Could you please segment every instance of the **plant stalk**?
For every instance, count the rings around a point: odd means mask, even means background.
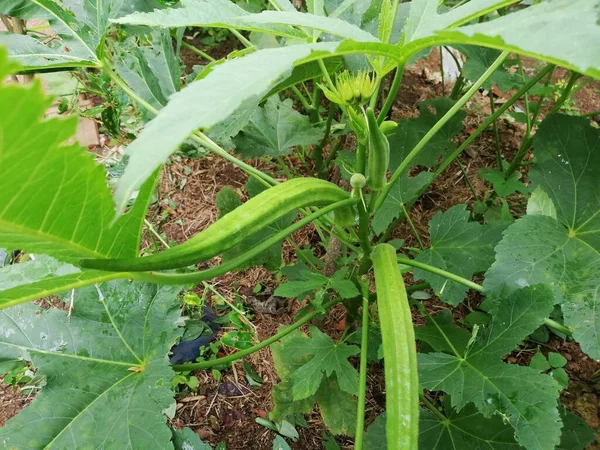
[[[378,124],[381,125],[386,118],[395,100],[402,81],[405,66],[405,62],[403,62],[397,66],[393,81],[389,91],[385,102],[382,107],[379,115],[377,119]]]
[[[420,153],[427,144],[456,113],[461,110],[470,98],[474,96],[483,83],[488,79],[503,62],[510,53],[505,50],[462,97],[428,132],[405,158],[397,169],[393,173],[388,184],[384,188],[375,206],[375,210],[379,208],[391,190],[394,184],[399,178],[408,168],[413,159]]]
[[[368,279],[360,277],[359,282],[361,288],[362,300],[361,350],[360,358],[359,389],[357,409],[357,420],[355,438],[355,450],[363,450],[363,444],[365,414],[366,396],[367,372],[368,337],[369,317],[369,290]]]
[[[469,280],[447,271],[422,263],[402,257],[397,257],[397,262],[422,269],[441,276],[461,284],[480,293],[484,292],[483,286]],[[557,322],[547,317],[544,321],[545,325],[563,334],[571,335],[572,331],[568,327]]]

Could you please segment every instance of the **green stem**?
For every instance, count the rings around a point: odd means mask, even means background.
[[[235,157],[219,146],[203,133],[197,130],[191,137],[192,139],[206,148],[210,151],[222,157],[258,180],[265,186],[270,187],[279,183],[279,181]]]
[[[311,112],[313,108],[310,104],[306,98],[299,89],[295,86],[291,86],[291,89],[297,97],[300,102],[304,108],[305,112],[309,113]]]
[[[547,74],[554,69],[554,65],[548,65],[543,69],[533,78],[526,84],[506,102],[501,107],[496,110],[494,114],[486,119],[450,156],[449,155],[435,172],[435,177],[439,176],[454,159],[476,139],[481,133],[487,129],[490,124],[500,116],[520,98],[526,92],[530,89]]]
[[[538,114],[540,113],[545,94],[540,97],[540,98],[536,106],[532,112],[532,119],[531,121],[532,127],[528,129],[523,139],[522,139],[520,147],[504,174],[507,180],[517,169],[521,164],[523,158],[533,143],[533,139],[531,136],[531,132],[537,120]],[[552,68],[545,83],[546,88],[549,84],[553,75],[554,66],[548,66]],[[491,197],[491,199],[495,198],[496,192],[494,191]]]
[[[341,137],[333,147],[328,155],[326,160],[324,164],[324,168],[327,169],[329,168],[337,153],[341,147],[342,143]]]
[[[355,450],[363,450],[363,444],[366,397],[367,373],[368,339],[369,317],[369,290],[368,281],[365,277],[359,280],[362,297],[362,318],[361,341],[360,367],[359,376],[359,387],[357,411],[357,420],[355,438]]]
[[[237,30],[229,27],[229,31],[247,48],[252,49],[250,48],[255,48],[255,46]]]
[[[183,47],[189,50],[207,60],[210,62],[212,62],[216,61],[216,59],[204,52],[192,45],[182,40],[181,43],[182,47]]]
[[[499,170],[502,171],[503,169],[502,162],[503,158],[502,157],[502,153],[500,143],[499,133],[496,119],[494,119],[492,123],[496,150],[497,162]],[[490,108],[491,110],[491,115],[494,116],[495,112],[495,105],[493,93],[491,89],[489,91]]]
[[[563,105],[570,96],[572,90],[574,86],[577,81],[582,75],[576,72],[571,72],[568,82],[561,95],[555,104],[550,113],[550,114],[558,112]]]
[[[457,112],[461,110],[470,98],[474,96],[481,86],[495,71],[503,62],[510,52],[504,51],[494,62],[453,107],[436,123],[405,158],[393,174],[389,182],[382,191],[382,195],[378,199],[375,209],[379,208],[391,190],[394,184],[399,178],[408,168],[410,164],[427,144]]]
[[[170,247],[166,241],[163,238],[157,231],[154,227],[148,220],[144,218],[144,223],[149,230],[159,241],[165,248],[169,249]]]
[[[367,147],[365,142],[360,142],[359,140],[356,152],[356,166],[355,168],[356,172],[365,175],[366,167],[367,151]]]
[[[404,216],[407,220],[411,229],[417,240],[421,249],[425,248],[423,243],[417,230],[407,211],[405,206],[404,203],[401,203],[402,213],[403,211]]]
[[[600,115],[600,110],[598,110],[588,113],[582,114],[578,117],[592,117],[598,115]]]
[[[453,273],[440,269],[436,267],[413,260],[399,256],[398,255],[397,260],[398,263],[403,264],[422,269],[441,276],[464,285],[478,292],[483,292],[483,288],[482,286],[467,279],[459,276]]]
[[[404,61],[401,65],[397,66],[394,78],[385,102],[381,109],[377,121],[380,126],[386,118],[395,100],[402,81],[405,65]]]
[[[530,114],[530,107],[528,93],[524,93],[524,100],[526,120],[526,135],[529,136],[532,128],[532,124]],[[517,58],[519,69],[520,74],[523,82],[527,81],[526,80],[523,68],[521,57],[517,54]],[[502,167],[499,168],[502,170]]]
[[[303,325],[322,312],[321,310],[314,310],[298,321],[286,327],[271,337],[249,348],[221,358],[194,363],[186,363],[172,366],[173,370],[179,372],[206,369],[221,365],[228,364],[258,351],[278,341]],[[323,305],[322,309],[327,310],[342,300],[335,299]]]
[[[323,170],[323,150],[326,143],[329,137],[331,129],[333,118],[335,114],[336,108],[335,104],[331,103],[329,107],[329,111],[326,123],[325,129],[325,133],[320,143],[314,148],[313,153],[313,158],[315,162],[316,169],[318,174],[321,174]]]
[[[361,249],[363,253],[359,269],[359,275],[363,275],[368,272],[370,265],[370,260],[371,246],[369,232],[369,220],[370,216],[366,206],[363,201],[359,201],[357,205],[359,216],[359,238]]]
[[[402,257],[397,257],[397,262],[403,264],[423,269],[435,274],[439,275],[463,285],[478,292],[484,293],[484,287],[467,279],[441,269],[422,263]],[[547,318],[544,321],[545,325],[563,334],[570,335],[572,334],[572,330],[565,326],[551,319]]]
[[[420,393],[419,396],[421,401],[426,407],[429,410],[441,420],[439,421],[445,422],[449,419],[445,416],[434,406],[424,394]]]

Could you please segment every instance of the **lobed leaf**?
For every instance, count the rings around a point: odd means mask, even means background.
[[[486,275],[484,286],[487,292],[513,291],[521,287],[537,283],[547,283],[553,285],[557,300],[561,305],[565,322],[585,352],[594,358],[600,359],[600,314],[597,306],[600,301],[600,188],[597,181],[597,175],[600,170],[600,160],[596,157],[600,144],[600,131],[589,126],[587,119],[556,115],[544,119],[536,135],[534,150],[536,163],[530,174],[532,186],[545,192],[555,207],[556,219],[552,217],[552,208],[548,209],[550,215],[528,215],[518,220],[505,231],[504,237],[496,249],[496,260]],[[534,213],[536,209],[533,205],[527,208]],[[532,201],[538,203],[539,193]]]
[[[458,275],[464,278],[471,279],[475,273],[483,272],[489,268],[494,260],[494,248],[501,238],[505,226],[502,222],[483,225],[470,221],[470,214],[465,205],[457,205],[444,212],[437,212],[430,222],[430,248],[426,249],[418,254],[416,261],[431,265]],[[424,270],[415,268],[413,272],[415,279],[422,279],[430,283],[436,294],[444,301],[453,305],[457,305],[465,298],[468,288],[456,282]]]
[[[32,403],[0,429],[0,438],[7,446],[16,448],[83,447],[93,442],[109,447],[128,449],[159,448],[172,448],[171,433],[162,412],[174,402],[170,380],[173,375],[166,354],[182,332],[177,326],[179,307],[175,297],[180,288],[119,281],[92,286],[77,291],[70,321],[66,311],[44,310],[33,304],[22,305],[0,312],[0,361],[17,356],[33,362],[38,369],[38,375],[45,376],[46,384]]]
[[[252,20],[258,15],[249,13],[229,0],[181,0],[181,7],[175,8],[168,8],[151,12],[135,12],[124,17],[113,20],[114,23],[133,25],[141,25],[162,28],[199,27],[233,28],[274,34],[291,38],[301,38],[307,35],[289,26],[271,26]]]
[[[68,262],[76,261],[80,257],[137,256],[141,227],[154,182],[152,178],[146,183],[131,211],[111,226],[114,215],[112,199],[103,168],[95,163],[93,157],[77,144],[65,143],[75,134],[76,118],[43,120],[44,112],[51,102],[43,93],[38,81],[28,87],[0,84],[0,103],[13,106],[0,110],[0,177],[3,181],[3,188],[0,192],[0,247],[25,250],[32,253],[47,254]],[[7,68],[6,54],[0,54],[0,66]],[[1,74],[7,69],[0,69]]]
[[[488,302],[491,323],[480,334],[469,349],[464,354],[457,352],[452,355],[441,353],[419,354],[419,378],[424,387],[431,390],[442,390],[451,395],[453,407],[460,409],[472,402],[486,418],[497,413],[514,428],[516,441],[528,450],[543,450],[554,447],[559,443],[561,424],[557,407],[560,385],[548,375],[542,375],[532,368],[502,363],[501,357],[513,350],[521,340],[534,331],[553,309],[554,300],[551,287],[544,285],[535,285],[517,291],[507,297],[500,297]],[[453,343],[451,336],[446,336],[449,346]]]
[[[294,110],[291,98],[281,101],[276,95],[267,100],[264,106],[258,108],[252,115],[248,123],[233,140],[237,152],[241,153],[245,158],[255,158],[265,156],[282,156],[290,153],[294,147],[304,145],[314,145],[320,142],[324,134],[324,130],[313,126],[308,117]]]

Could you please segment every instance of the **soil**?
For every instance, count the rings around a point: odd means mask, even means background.
[[[205,441],[213,445],[226,441],[228,449],[271,449],[274,433],[255,422],[256,417],[266,417],[272,406],[271,387],[278,382],[269,348],[249,356],[247,360],[264,381],[260,388],[249,388],[240,361],[223,373],[223,378],[218,382],[210,372],[195,372],[201,383],[198,392],[177,396],[177,413],[171,424],[176,427],[190,427]],[[225,186],[232,187],[244,200],[247,177],[242,171],[218,157],[209,155],[198,159],[175,158],[164,170],[159,187],[159,202],[150,209],[149,220],[158,225],[169,241],[182,242],[215,221],[219,217],[214,197]],[[493,133],[489,131],[482,134],[460,157],[464,172],[455,163],[437,180],[414,207],[410,216],[421,236],[428,237],[428,222],[435,213],[460,203],[472,204],[476,200],[464,177],[471,181],[476,197],[482,199],[489,188],[476,175],[480,168],[497,166]],[[577,344],[553,337],[541,350],[560,352],[568,361],[566,368],[570,378],[569,388],[562,394],[563,403],[572,411],[584,418],[591,427],[600,431],[600,363],[587,357]],[[443,90],[438,76],[439,62],[434,54],[429,59],[408,70],[392,110],[394,120],[418,115],[418,102],[440,96]],[[273,288],[276,282],[274,275],[262,267],[224,276],[211,282],[221,295],[232,301],[236,292],[249,296],[257,283]],[[368,375],[367,410],[367,426],[383,411],[385,403],[383,371],[380,365],[370,367]],[[292,322],[294,314],[302,305],[295,302],[281,315],[255,313],[251,320],[259,339],[270,337],[282,326]],[[321,449],[324,428],[317,410],[306,417],[308,427],[299,427],[300,439],[290,446],[295,449]],[[0,388],[0,425],[20,411],[31,399],[3,384]],[[463,134],[457,138],[457,143],[463,140],[489,115],[489,101],[486,95],[477,95],[467,106],[467,117]],[[503,153],[509,158],[516,152],[523,134],[523,127],[508,120],[499,120],[498,125]],[[596,82],[588,85],[576,94],[576,105],[583,113],[597,110],[600,104],[600,84]],[[337,305],[319,325],[334,337],[341,335],[345,313],[343,305]],[[482,300],[473,292],[462,305],[454,310],[456,319],[464,318]],[[317,240],[313,227],[305,227],[293,236],[300,247]],[[239,47],[236,42],[226,41],[206,51],[218,58]],[[393,235],[405,239],[407,245],[418,246],[407,224],[401,224]],[[527,345],[522,351],[508,357],[509,362],[527,363],[533,352]],[[206,64],[196,55],[182,48],[183,58],[189,72],[194,64]],[[434,314],[449,307],[435,298],[423,302],[429,312]],[[293,247],[284,242],[283,257],[287,263],[295,259]],[[341,437],[336,439],[341,448],[352,448],[352,440]],[[415,325],[423,325],[424,319],[413,310]],[[600,450],[600,438],[588,448]],[[148,234],[144,241],[148,246],[153,241]],[[566,72],[557,71],[555,77],[564,77]],[[317,257],[324,256],[324,249],[318,249]],[[218,263],[218,257],[208,265]]]

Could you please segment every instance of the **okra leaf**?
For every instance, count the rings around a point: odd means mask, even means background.
[[[444,412],[446,420],[442,420],[428,410],[421,408],[420,425],[419,448],[423,449],[440,450],[484,449],[495,450],[519,450],[524,449],[515,441],[513,428],[499,416],[494,416],[487,418],[477,412],[476,408],[472,405],[465,406],[459,413],[450,406],[450,400],[446,397]]]
[[[324,424],[333,434],[342,434],[353,435],[355,431],[356,417],[356,400],[354,396],[341,390],[335,376],[323,376],[315,394],[303,399],[295,399],[294,393],[295,381],[290,377],[311,360],[311,353],[300,351],[290,351],[289,344],[296,345],[310,339],[302,331],[297,330],[284,338],[279,343],[273,344],[271,348],[276,370],[282,382],[273,387],[273,396],[274,408],[270,416],[272,420],[279,421],[296,413],[310,413],[315,403],[319,405]]]
[[[425,18],[423,32],[436,35],[432,40],[439,38],[449,43],[458,44],[470,44],[510,51],[560,65],[596,78],[600,77],[600,54],[595,47],[585,44],[600,41],[600,27],[597,23],[597,13],[594,1],[584,0],[555,0],[550,2],[543,2],[499,17],[490,21],[459,27],[452,27],[442,30],[452,15],[461,16],[459,23],[465,23],[474,17],[460,14],[460,9],[456,8],[445,14]],[[475,2],[471,1],[461,7],[467,9],[476,8],[482,4],[495,2],[482,0]],[[430,10],[435,8],[436,0],[421,0],[429,4]],[[496,2],[498,7],[517,2],[509,0],[504,2]],[[430,21],[436,21],[440,17],[445,23],[440,23],[429,26]],[[436,33],[430,33],[433,27]]]
[[[70,320],[67,312],[54,309],[45,310],[33,304],[20,305],[0,312],[0,361],[17,357],[32,361],[41,376],[45,377],[46,384],[32,403],[0,429],[0,439],[8,446],[18,448],[38,448],[53,446],[61,448],[84,447],[93,441],[124,449],[173,448],[171,431],[162,412],[174,403],[170,379],[174,376],[168,362],[167,353],[183,331],[177,325],[180,314],[176,295],[181,288],[120,281],[91,286],[76,291]]]
[[[358,347],[341,343],[337,344],[326,334],[315,327],[310,328],[311,337],[299,336],[286,342],[285,349],[293,359],[308,356],[309,360],[290,374],[290,378],[293,382],[293,400],[302,400],[315,394],[318,390],[324,376],[330,377],[335,374],[339,386],[343,391],[354,395],[358,395],[358,371],[348,362],[347,358],[360,352]]]
[[[476,46],[466,45],[454,45],[453,47],[466,55],[466,61],[462,68],[462,73],[465,78],[473,82],[478,80],[500,55],[500,51],[494,49]],[[507,91],[519,87],[524,82],[519,74],[507,72],[506,68],[501,66],[485,81],[482,87],[489,90],[494,84],[502,91]]]
[[[420,252],[416,258],[417,261],[434,266],[458,275],[464,278],[471,279],[475,273],[486,271],[494,261],[494,248],[501,238],[505,227],[504,223],[481,224],[470,221],[470,214],[465,205],[457,205],[444,212],[437,212],[430,222],[430,248]],[[415,268],[413,272],[415,279],[422,279],[430,283],[436,294],[444,301],[453,305],[457,305],[465,298],[468,288],[463,285],[427,271]]]
[[[559,443],[561,423],[557,407],[558,395],[561,388],[553,378],[528,367],[503,363],[501,358],[512,350],[539,326],[553,309],[554,299],[552,288],[546,285],[534,285],[515,292],[510,295],[487,300],[486,306],[491,317],[491,323],[480,331],[470,348],[464,353],[447,354],[443,353],[419,354],[419,380],[426,389],[443,391],[450,394],[453,408],[461,409],[472,402],[483,416],[499,415],[513,427],[516,441],[528,450],[541,450],[555,447]],[[450,345],[452,337],[446,336]]]
[[[228,0],[182,0],[180,8],[168,8],[151,12],[137,12],[112,21],[121,24],[168,28],[195,27],[231,28],[261,32],[274,34],[290,38],[301,38],[306,35],[290,26],[272,25],[254,22],[253,18],[259,15],[250,13]]]
[[[437,352],[452,353],[453,349],[462,355],[466,350],[469,342],[471,338],[471,334],[465,328],[459,328],[454,325],[452,311],[445,309],[435,316],[428,316],[426,324],[423,326],[414,328],[416,339],[427,343]]]
[[[553,115],[544,120],[536,134],[534,152],[536,163],[529,176],[534,188],[543,190],[555,206],[556,216],[534,214],[523,217],[507,228],[503,238],[496,249],[496,260],[486,274],[484,285],[486,292],[513,291],[521,287],[537,283],[547,283],[553,286],[557,301],[561,306],[565,324],[572,330],[573,336],[581,345],[583,350],[593,358],[600,359],[600,312],[598,306],[600,298],[600,187],[598,180],[600,161],[597,156],[600,145],[600,131],[591,127],[586,119],[567,116]]]
[[[596,432],[588,426],[585,420],[578,416],[563,408],[561,411],[561,416],[563,423],[563,430],[560,443],[556,450],[583,450],[588,448],[588,445],[592,443],[596,438]]]
[[[68,290],[91,284],[103,282],[115,277],[115,273],[91,270],[81,270],[69,264],[61,262],[53,258],[43,255],[36,255],[34,260],[5,266],[0,269],[0,310],[12,306],[52,295],[59,294]]]
[[[169,32],[165,30],[152,30],[146,38],[150,42],[148,46],[140,42],[140,36],[132,36],[125,40],[114,45],[115,61],[114,69],[140,97],[146,101],[156,109],[160,109],[167,103],[170,96],[181,89],[181,79],[182,69]]]
[[[32,0],[28,2],[17,1],[3,2],[0,12],[25,19],[38,19],[47,20],[51,29],[59,38],[48,39],[48,35],[42,34],[40,39],[32,36],[19,36],[0,34],[0,45],[6,45],[10,50],[10,57],[20,62],[24,69],[34,70],[67,67],[91,67],[98,66],[102,58],[104,38],[109,28],[109,20],[137,10],[142,11],[161,7],[155,0],[148,1],[102,0],[91,2],[57,2],[53,0]]]
[[[275,25],[282,24],[308,28],[324,32],[334,36],[353,40],[359,42],[377,42],[378,40],[375,36],[348,22],[334,17],[297,12],[279,11],[264,11],[259,14],[252,15],[252,17],[248,17],[247,21],[253,24],[266,24]]]
[[[490,13],[499,8],[518,1],[519,0],[474,0],[445,12],[440,14],[443,9],[439,7],[439,2],[436,0],[412,0],[410,11],[405,26],[404,41],[406,43],[433,35],[436,31],[470,22],[472,20]]]
[[[455,101],[446,97],[419,102],[419,117],[399,120],[398,125],[389,136],[390,150],[390,161],[389,165],[392,172],[396,169],[421,139],[454,105]],[[455,144],[450,140],[463,130],[463,121],[467,114],[462,109],[450,119],[434,136],[413,161],[413,165],[418,165],[430,167],[436,165],[439,157],[455,149]]]
[[[412,178],[406,175],[400,177],[394,184],[388,195],[379,209],[375,212],[372,224],[373,229],[376,234],[382,234],[392,222],[403,214],[403,206],[408,210],[411,203],[419,197],[423,190],[432,182],[435,177],[433,173],[425,172],[421,172]]]
[[[555,219],[557,218],[557,213],[556,208],[553,202],[548,195],[542,188],[538,186],[532,193],[527,203],[527,215],[542,215],[551,217]]]
[[[39,81],[27,86],[16,84],[5,85],[0,80],[0,103],[12,107],[0,109],[0,178],[3,184],[0,194],[0,247],[23,250],[38,254],[47,254],[67,262],[75,262],[81,257],[137,257],[141,229],[145,213],[154,185],[152,177],[145,183],[130,211],[113,224],[114,212],[112,198],[104,169],[95,163],[93,156],[76,143],[66,143],[75,135],[76,118],[43,120],[44,113],[52,101],[43,94]],[[0,74],[6,73],[8,61],[4,52],[0,49]]]
[[[514,439],[512,427],[503,421],[500,416],[494,416],[487,418],[477,412],[476,408],[472,405],[467,405],[459,413],[451,407],[449,398],[445,396],[443,414],[447,419],[443,421],[427,409],[421,408],[420,424],[419,448],[423,450],[518,450],[523,449]],[[561,410],[561,417],[563,421],[563,427],[560,444],[555,448],[559,450],[582,450],[595,439],[595,434],[587,425],[583,419],[565,410]],[[364,446],[365,450],[387,450],[387,443],[385,431],[386,416],[384,412],[370,425],[365,434]]]
[[[281,101],[278,96],[273,96],[261,107],[254,111],[248,123],[233,140],[237,152],[242,154],[246,158],[256,158],[264,156],[282,156],[291,153],[292,149],[297,146],[315,145],[321,141],[324,135],[324,130],[312,125],[308,117],[294,110],[291,98]]]

